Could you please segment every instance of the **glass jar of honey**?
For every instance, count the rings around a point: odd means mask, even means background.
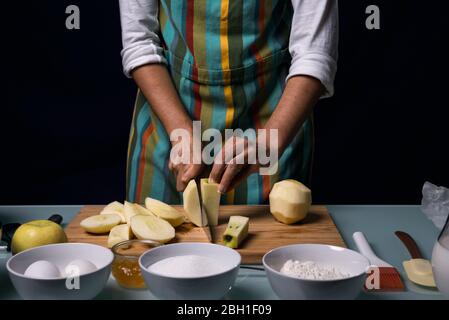
[[[112,274],[118,283],[125,288],[137,289],[146,288],[145,283],[141,273],[138,261],[139,257],[145,252],[162,244],[160,243],[149,240],[128,240],[116,244],[112,248],[114,255],[114,260],[112,266]]]

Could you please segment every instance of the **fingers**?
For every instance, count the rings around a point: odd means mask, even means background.
[[[185,190],[187,183],[184,182],[182,178],[184,174],[185,169],[185,165],[183,164],[173,164],[173,162],[169,161],[168,166],[169,170],[174,174],[176,181],[176,189],[178,192],[182,192]]]
[[[193,164],[188,166],[184,172],[182,177],[182,181],[187,185],[189,181],[198,177],[201,173],[203,169],[203,166],[199,164]]]
[[[243,138],[234,137],[228,140],[225,145],[217,156],[209,177],[212,181],[219,184],[219,192],[224,193],[240,182],[244,178],[249,174],[251,165],[248,164],[249,142]]]
[[[219,153],[216,156],[209,177],[212,182],[219,183],[219,192],[224,193],[233,187],[250,174],[252,165],[248,163],[248,159],[249,151],[251,148],[246,138],[236,137],[234,136],[226,141]],[[191,179],[194,179],[200,175],[205,167],[201,164],[174,164],[169,161],[169,169],[174,172],[176,179],[176,187],[178,191],[183,191]]]
[[[203,166],[199,164],[197,165],[189,165],[179,164],[175,165],[170,161],[168,165],[170,171],[175,175],[176,181],[176,188],[178,192],[183,192],[190,180],[194,179],[200,175],[203,169]]]
[[[226,167],[221,178],[218,190],[220,193],[224,193],[228,191],[230,186],[234,179],[240,171],[244,168],[245,164],[237,164],[233,159]]]
[[[243,168],[242,168],[234,178],[228,187],[228,189],[224,192],[229,192],[227,191],[231,190],[241,182],[246,179],[249,175],[255,172],[257,172],[257,167],[254,165],[250,165]]]
[[[222,175],[226,168],[225,153],[225,148],[222,148],[215,158],[214,163],[209,176],[210,181],[214,183],[219,183],[221,180]]]
[[[188,181],[186,183],[183,179],[183,176],[186,169],[186,166],[184,165],[180,165],[176,167],[176,174],[175,172],[176,180],[176,188],[178,192],[183,192],[185,189],[187,185]]]
[[[209,178],[213,182],[218,183],[221,181],[223,173],[226,169],[227,165],[237,156],[238,158],[239,154],[237,153],[245,152],[245,145],[243,141],[234,136],[229,138],[224,145],[217,156],[215,157],[214,162]],[[237,149],[237,145],[239,146],[238,151]]]
[[[218,183],[221,181],[222,177],[223,174],[226,168],[226,164],[224,163],[214,163],[214,164],[210,173],[209,177],[210,181],[214,183]]]

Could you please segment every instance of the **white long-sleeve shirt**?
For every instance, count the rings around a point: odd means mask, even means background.
[[[291,77],[297,75],[307,75],[319,79],[326,90],[324,97],[333,96],[334,89],[333,84],[337,67],[338,43],[338,0],[291,0],[294,12],[289,42],[289,51],[292,58],[287,80]],[[129,77],[132,70],[145,64],[156,63],[166,63],[158,34],[159,30],[158,13],[158,0],[120,0],[120,6],[123,49],[121,53],[122,57],[124,73]]]

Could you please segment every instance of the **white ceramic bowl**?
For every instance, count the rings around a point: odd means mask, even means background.
[[[280,247],[272,250],[263,256],[263,262],[269,282],[272,288],[279,297],[284,300],[299,299],[353,299],[357,297],[362,289],[366,277],[365,273],[369,265],[369,261],[363,256],[355,251],[335,246],[312,244],[299,244]],[[321,264],[332,265],[344,272],[350,274],[350,277],[336,280],[308,280],[290,276],[280,273],[283,264],[289,259],[303,261],[313,261]]]
[[[233,285],[237,276],[241,260],[240,254],[234,250],[224,246],[206,243],[175,243],[154,248],[144,253],[139,259],[139,263],[143,277],[147,286],[152,293],[159,298],[164,299],[180,299],[185,300],[208,299],[219,299],[226,295]],[[214,260],[226,269],[222,272],[208,276],[185,278],[165,276],[149,271],[148,267],[161,260],[172,257],[185,255],[197,255],[207,257]]]
[[[98,295],[104,287],[110,275],[113,258],[113,254],[111,250],[97,245],[81,243],[64,243],[41,246],[29,249],[12,256],[7,262],[7,269],[11,280],[14,286],[21,297],[25,299],[91,299]],[[76,259],[85,259],[91,261],[98,269],[92,272],[80,275],[79,280],[79,289],[67,289],[66,280],[63,276],[53,279],[37,279],[23,275],[29,265],[39,260],[45,260],[53,262],[62,272],[66,265]],[[77,283],[73,280],[69,281],[72,287]]]

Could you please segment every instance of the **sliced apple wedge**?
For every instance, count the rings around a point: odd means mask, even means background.
[[[191,180],[188,184],[186,188],[183,193],[183,205],[185,214],[188,219],[194,224],[199,227],[203,227],[207,225],[207,218],[205,212],[202,208],[200,202],[197,185],[195,180]]]
[[[145,205],[148,210],[158,217],[163,219],[170,223],[174,227],[181,225],[184,221],[184,217],[181,212],[177,210],[169,205],[163,202],[153,198],[147,197],[145,201]]]
[[[125,201],[124,208],[125,216],[127,224],[128,223],[130,223],[132,217],[136,215],[150,215],[154,216],[153,213],[144,207],[138,204],[132,203]]]
[[[165,243],[171,240],[175,237],[175,230],[171,224],[164,220],[157,217],[153,215],[136,215],[131,218],[131,228],[133,233],[138,239],[158,241],[158,242]]]
[[[202,200],[202,206],[206,213],[207,217],[208,224],[214,226],[218,225],[218,220],[220,201],[221,195],[218,191],[218,183],[210,183],[208,178],[203,178],[205,179],[201,179],[200,185]]]
[[[121,224],[116,226],[111,229],[108,238],[108,243],[107,243],[109,248],[113,247],[116,244],[120,242],[132,239],[133,235],[131,228],[129,224]]]
[[[124,205],[121,203],[117,201],[115,201],[110,203],[99,213],[102,214],[116,214],[120,216],[121,216],[121,223],[126,223],[126,219],[124,211]]]
[[[97,215],[91,216],[81,221],[80,226],[86,231],[90,233],[100,234],[109,232],[110,230],[121,222],[121,217],[116,214],[103,214],[101,215]]]

